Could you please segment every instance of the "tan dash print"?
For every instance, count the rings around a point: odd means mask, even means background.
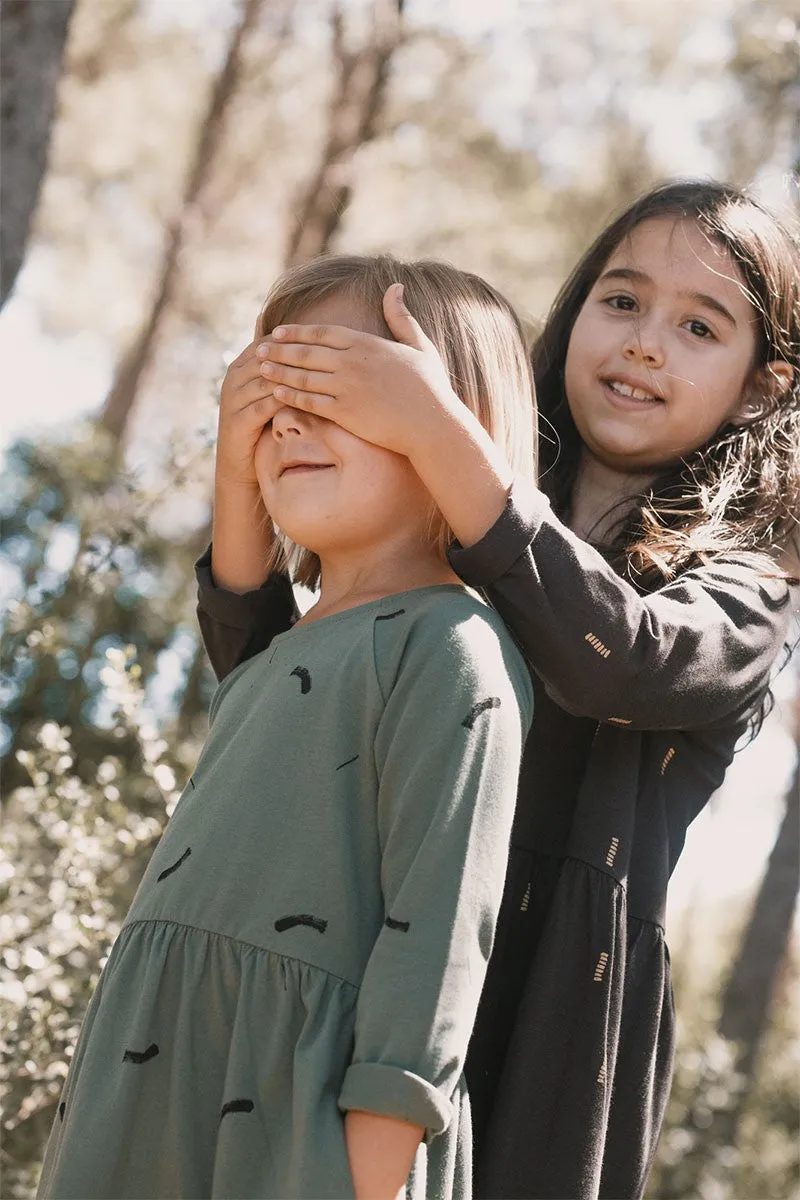
[[[610,956],[607,952],[601,952],[597,965],[596,965],[593,978],[594,982],[601,982]]]
[[[665,755],[661,765],[660,773],[663,776],[670,762],[675,755],[676,751],[674,747],[670,747]]]
[[[606,719],[610,723],[622,726],[626,726],[632,724],[632,720],[618,717],[610,717]]]
[[[532,883],[528,882],[526,889],[520,908],[520,912],[526,912],[528,909],[530,897],[531,888],[531,884]]]
[[[585,640],[595,649],[600,656],[606,658],[610,655],[611,651],[596,635],[589,631],[585,636]]]
[[[597,1076],[597,1084],[605,1085],[607,1081],[607,1065],[605,1059]]]
[[[619,845],[619,838],[612,838],[606,856],[606,865],[610,867],[613,865]]]

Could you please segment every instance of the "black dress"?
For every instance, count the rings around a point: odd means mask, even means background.
[[[674,1012],[663,924],[668,880],[682,850],[688,826],[722,782],[736,745],[766,688],[791,615],[792,592],[762,556],[730,555],[688,572],[653,594],[643,597],[553,515],[544,495],[518,484],[502,516],[475,547],[450,549],[451,563],[467,584],[485,591],[533,667],[536,692],[533,729],[525,750],[504,902],[466,1069],[475,1120],[476,1195],[491,1200],[632,1200],[643,1195],[668,1097],[674,1046]],[[198,563],[200,629],[219,678],[290,625],[297,613],[288,580],[273,575],[261,589],[239,596],[214,587],[208,551]]]

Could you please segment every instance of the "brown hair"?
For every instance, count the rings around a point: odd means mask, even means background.
[[[796,238],[769,212],[738,189],[711,181],[685,180],[659,185],[636,201],[601,233],[563,285],[532,352],[540,415],[542,485],[561,516],[568,512],[583,445],[571,415],[564,388],[564,365],[572,329],[585,300],[617,247],[644,221],[662,217],[694,220],[709,238],[729,252],[741,271],[746,295],[758,317],[758,342],[753,371],[775,359],[786,361],[794,370],[790,386],[782,389],[766,377],[754,414],[741,424],[725,423],[705,444],[668,468],[624,512],[608,550],[617,569],[642,591],[650,591],[709,556],[725,552],[778,551],[790,545],[800,523],[800,255]]]
[[[299,321],[308,307],[332,295],[346,295],[376,317],[376,326],[387,339],[392,337],[383,317],[382,297],[393,282],[403,284],[405,304],[434,344],[447,367],[454,391],[504,451],[515,472],[534,480],[536,461],[535,426],[535,401],[531,368],[521,323],[507,300],[480,277],[434,260],[403,262],[389,255],[370,256],[340,255],[321,257],[285,273],[273,284],[258,320],[263,336],[280,324]],[[318,556],[279,535],[268,560],[269,569],[287,569],[295,582],[311,587],[318,585],[320,568]],[[452,535],[438,511],[432,506],[431,539],[438,542],[443,556]]]

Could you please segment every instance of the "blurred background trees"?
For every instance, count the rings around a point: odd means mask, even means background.
[[[0,587],[7,602],[2,655],[4,821],[0,859],[0,1023],[3,1048],[3,1194],[14,1200],[32,1196],[42,1149],[88,997],[151,851],[200,750],[213,680],[195,629],[192,563],[208,538],[216,399],[224,364],[249,340],[256,311],[281,268],[328,249],[433,254],[485,274],[510,296],[533,328],[579,253],[615,209],[667,173],[711,174],[752,186],[793,222],[800,198],[800,41],[796,0],[709,0],[701,13],[686,0],[646,7],[631,0],[568,0],[558,5],[506,0],[484,7],[434,0],[58,0],[3,2],[2,187],[2,271],[0,384],[11,431],[0,492]],[[725,903],[711,908],[690,878],[671,923],[682,1040],[672,1105],[651,1187],[651,1197],[723,1200],[797,1194],[798,962],[793,930],[797,876],[796,679],[789,667],[779,681],[780,704],[761,737],[771,761],[746,778],[764,849],[737,887],[717,874]],[[734,777],[707,817],[718,832],[736,806]],[[44,39],[28,58],[13,49],[21,37]]]

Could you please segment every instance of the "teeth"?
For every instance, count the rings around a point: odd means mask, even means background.
[[[618,394],[639,400],[646,400],[653,401],[658,398],[651,393],[639,389],[618,381],[610,381],[609,386]]]

